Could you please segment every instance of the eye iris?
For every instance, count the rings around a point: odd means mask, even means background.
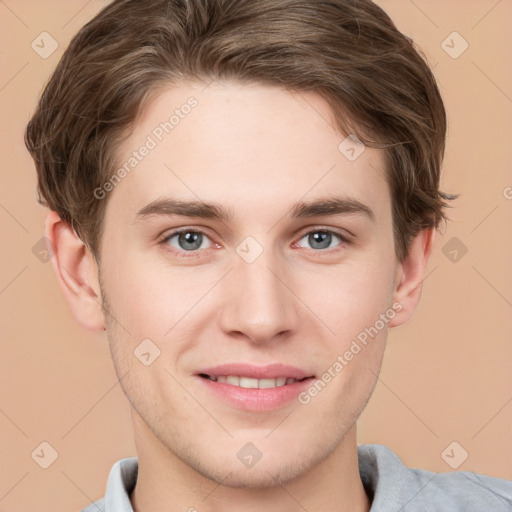
[[[178,240],[180,247],[186,250],[192,250],[200,248],[202,240],[202,234],[193,232],[184,232],[179,234]],[[190,245],[187,244],[192,244],[192,248]]]
[[[308,240],[312,247],[319,249],[323,249],[328,248],[331,242],[332,236],[330,233],[324,232],[317,232],[309,234],[309,240]],[[320,244],[320,246],[315,246],[316,242]]]

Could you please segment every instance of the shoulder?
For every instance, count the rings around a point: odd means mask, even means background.
[[[454,511],[468,511],[482,512],[490,510],[497,512],[512,512],[512,481],[466,471],[447,473],[435,473],[418,469],[409,469],[411,474],[421,486],[418,490],[418,496],[430,504],[439,505]]]
[[[438,473],[426,470],[406,467],[395,453],[385,446],[376,444],[358,445],[359,467],[362,481],[368,493],[373,495],[372,511],[389,510],[391,505],[401,507],[402,512],[419,512],[435,510],[454,512],[482,512],[490,510],[494,512],[512,512],[512,481],[466,471]]]

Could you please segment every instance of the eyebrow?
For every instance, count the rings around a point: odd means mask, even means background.
[[[160,198],[145,206],[136,213],[134,223],[152,216],[169,216],[174,215],[228,221],[234,217],[233,211],[217,203],[207,203],[200,201],[180,201],[169,198]],[[292,218],[306,218],[318,216],[328,216],[342,214],[363,214],[373,221],[375,220],[375,214],[369,207],[357,200],[349,197],[333,197],[307,202],[299,202],[293,205],[288,216]]]

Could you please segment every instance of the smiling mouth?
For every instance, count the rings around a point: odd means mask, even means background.
[[[286,386],[312,378],[313,377],[307,377],[300,379],[296,379],[287,377],[267,378],[260,379],[248,377],[231,375],[223,376],[212,376],[205,374],[199,374],[200,377],[216,382],[225,383],[230,385],[248,389],[266,389]]]

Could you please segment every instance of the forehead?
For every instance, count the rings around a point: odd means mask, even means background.
[[[133,130],[117,151],[117,169],[124,169],[108,197],[110,209],[116,209],[131,217],[147,204],[161,197],[170,197],[181,200],[202,200],[225,205],[231,212],[238,212],[240,216],[258,214],[261,219],[267,211],[270,219],[301,199],[308,200],[329,195],[343,195],[365,203],[371,203],[376,211],[389,209],[389,192],[386,180],[382,151],[358,145],[334,128],[331,110],[325,101],[316,93],[290,92],[273,86],[227,82],[200,83],[186,83],[164,89],[146,106]]]

